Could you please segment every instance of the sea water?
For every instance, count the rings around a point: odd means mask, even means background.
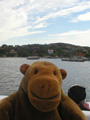
[[[20,71],[20,66],[23,64],[31,64],[36,61],[48,61],[53,63],[59,68],[65,69],[67,72],[67,78],[63,80],[63,84],[62,87],[65,94],[67,95],[67,92],[71,85],[72,86],[74,84],[78,84],[83,86],[86,87],[87,96],[86,99],[89,100],[90,100],[90,63],[89,61],[81,62],[76,62],[60,61],[62,60],[58,58],[56,59],[48,59],[42,58],[38,60],[27,60],[27,58],[0,58],[0,95],[9,95],[18,90],[20,83],[23,77],[23,75]]]

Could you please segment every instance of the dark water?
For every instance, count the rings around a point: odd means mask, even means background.
[[[30,64],[31,64],[37,60],[28,60],[25,58],[0,58],[0,95],[9,95],[16,91],[17,90],[18,90],[19,85],[23,76],[20,72],[20,70],[19,70],[21,65],[25,63]],[[90,100],[90,63],[89,61],[85,62],[68,62],[62,61],[59,59],[38,59],[41,61],[47,61],[51,62],[55,64],[60,68],[62,68],[66,70],[68,74],[67,78],[64,80],[63,81],[63,87],[62,85],[64,93],[67,94],[68,89],[71,85],[76,84],[82,85],[82,86],[86,87],[87,97],[88,100]]]

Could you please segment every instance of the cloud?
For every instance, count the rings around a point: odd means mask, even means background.
[[[84,31],[78,31],[75,30],[67,32],[59,34],[48,35],[51,36],[66,36],[75,35],[79,35],[83,34],[90,33],[90,30]]]
[[[79,15],[78,17],[73,19],[71,22],[75,22],[84,21],[90,21],[90,12],[87,12],[87,13]]]
[[[50,39],[53,39],[53,42],[55,39],[55,42],[60,42],[73,44],[78,45],[86,46],[90,46],[90,41],[89,43],[90,39],[90,28],[89,30],[83,31],[75,31],[75,30],[63,33],[59,34],[57,34],[49,35]]]
[[[9,39],[21,36],[25,36],[31,34],[37,34],[45,32],[45,30],[43,31],[42,29],[41,31],[37,29],[44,28],[50,25],[51,23],[46,20],[53,19],[54,19],[61,16],[61,17],[65,16],[78,12],[88,9],[90,9],[90,2],[86,1],[79,2],[81,1],[79,0],[66,0],[68,1],[62,0],[41,0],[43,1],[37,0],[18,0],[20,1],[16,0],[4,0],[0,1],[0,41],[2,41],[9,40]],[[80,20],[82,18],[79,16],[78,20]],[[38,30],[35,30],[36,29]]]
[[[48,26],[48,23],[41,23],[39,24],[38,24],[34,26],[32,26],[32,30],[33,29],[43,28]]]
[[[39,40],[38,39],[40,39],[41,38],[37,38],[37,40],[37,41],[33,41],[35,40],[32,38],[33,42],[30,43],[34,44],[33,43],[45,44],[46,42],[46,44],[51,43],[61,43],[59,42],[63,43],[67,43],[76,45],[85,46],[90,46],[90,28],[89,30],[83,31],[79,31],[73,30],[68,32],[57,34],[50,34],[47,36],[42,37],[41,41]]]
[[[51,12],[46,15],[42,17],[38,17],[36,21],[35,20],[34,24],[38,24],[37,23],[53,18],[51,19],[56,18],[61,16],[65,16],[75,13],[80,12],[85,10],[90,9],[90,2],[82,2],[78,4],[76,4],[76,5],[69,8],[64,9],[66,8],[64,8],[54,12]]]
[[[37,31],[33,30],[35,31],[29,31],[31,32],[28,31],[29,27],[25,27],[21,28],[17,28],[12,30],[0,30],[0,38],[1,40],[0,41],[5,41],[11,38],[13,38],[23,36],[29,35],[36,34],[44,33],[46,31]]]
[[[48,0],[50,1],[46,0],[41,0],[43,1],[37,0],[33,0],[29,2],[27,7],[29,12],[30,9],[32,12],[38,14],[36,13],[45,12],[49,12],[57,10],[58,8],[61,9],[67,7],[69,7],[77,3],[79,0],[72,0],[74,1],[70,0],[66,0],[68,1],[62,0]],[[30,8],[29,6],[30,4]]]

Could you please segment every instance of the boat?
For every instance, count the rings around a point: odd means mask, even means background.
[[[63,58],[60,60],[65,61],[77,62],[84,62],[85,60],[84,59],[72,58]]]
[[[39,56],[28,56],[27,59],[32,59],[30,60],[35,59],[39,59]]]
[[[82,110],[82,111],[85,115],[87,118],[87,120],[90,120],[90,111],[88,111]],[[8,96],[0,95],[0,100],[1,100],[7,97]],[[89,105],[90,107],[90,102],[87,102]]]
[[[86,57],[76,56],[72,56],[74,57],[67,58],[63,58],[60,60],[65,61],[78,62],[82,62],[87,61],[87,58]]]

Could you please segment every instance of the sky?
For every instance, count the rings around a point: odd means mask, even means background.
[[[59,43],[66,43],[83,46],[89,46],[90,48],[90,0],[0,0],[0,46],[4,44],[11,45],[19,45],[36,44],[40,44]]]

